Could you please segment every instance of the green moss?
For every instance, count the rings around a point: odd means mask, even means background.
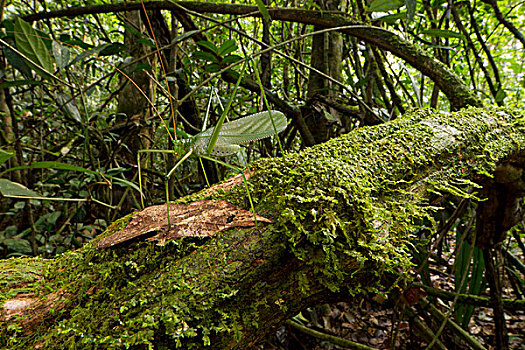
[[[279,233],[287,237],[289,248],[299,260],[322,267],[314,278],[320,278],[330,290],[337,290],[346,276],[341,263],[350,255],[361,262],[372,262],[378,277],[387,272],[406,271],[410,264],[407,243],[411,233],[424,228],[433,229],[432,213],[437,209],[429,204],[429,200],[444,194],[469,196],[467,189],[475,184],[471,180],[493,172],[496,164],[524,146],[524,135],[508,127],[510,122],[523,128],[523,115],[495,109],[470,108],[456,113],[446,113],[430,110],[413,110],[400,119],[377,127],[363,128],[342,137],[282,159],[266,159],[255,164],[256,173],[250,181],[252,197],[257,199],[257,208],[267,208],[277,219]],[[227,196],[228,200],[246,206],[239,187]],[[459,162],[450,162],[450,154],[459,158]],[[359,288],[348,290],[353,294],[359,292]],[[417,188],[424,188],[424,192],[416,191]]]
[[[0,274],[2,277],[0,281],[0,305],[2,305],[5,301],[14,297],[19,293],[29,293],[33,291],[33,287],[40,277],[45,266],[52,262],[51,261],[38,258],[17,259],[13,258],[12,259],[4,260],[0,262]]]

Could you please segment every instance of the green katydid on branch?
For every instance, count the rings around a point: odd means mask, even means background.
[[[287,127],[288,122],[285,116],[282,112],[268,110],[263,112],[250,115],[228,122],[222,124],[218,130],[217,126],[211,127],[192,137],[190,140],[185,142],[189,147],[189,150],[175,165],[165,177],[170,178],[174,171],[190,156],[194,154],[200,157],[208,159],[210,155],[215,156],[226,156],[236,154],[240,149],[239,145],[270,137],[283,131]],[[235,168],[225,163],[211,159],[232,168]],[[164,151],[171,153],[173,151]]]
[[[284,130],[288,124],[286,117],[283,113],[276,111],[265,111],[234,120],[223,124],[219,132],[215,144],[211,149],[210,155],[217,156],[226,156],[234,154],[238,152],[240,148],[240,144],[248,143],[276,135]],[[193,152],[200,155],[205,154],[212,139],[212,135],[215,128],[211,127],[194,136],[191,141]]]
[[[223,123],[219,131],[215,126],[207,129],[189,139],[183,141],[184,145],[190,149],[184,155],[166,175],[166,180],[171,177],[175,170],[187,159],[193,154],[203,158],[208,159],[229,167],[235,170],[239,169],[221,161],[209,158],[209,156],[226,156],[236,154],[240,149],[240,145],[267,138],[280,133],[287,127],[288,121],[285,115],[281,112],[272,110],[262,112],[253,114],[231,121]],[[142,205],[144,208],[142,188],[140,158],[140,154],[153,152],[164,153],[177,153],[173,150],[141,150],[138,154],[139,185],[141,194]]]

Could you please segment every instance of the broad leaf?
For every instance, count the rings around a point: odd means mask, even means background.
[[[377,18],[377,20],[384,22],[388,24],[392,24],[396,23],[399,19],[402,19],[407,17],[407,15],[406,11],[401,11],[401,12],[384,16]]]
[[[64,163],[53,161],[44,161],[40,162],[35,162],[30,165],[26,166],[20,166],[11,168],[4,171],[0,175],[12,171],[26,169],[51,169],[73,171],[83,172],[85,173],[103,176],[104,178],[108,178],[113,180],[128,187],[130,187],[140,192],[138,186],[131,182],[127,180],[119,178],[88,169]]]
[[[236,42],[233,40],[226,40],[221,46],[218,51],[218,55],[222,57],[223,56],[225,56],[234,51],[238,49]]]
[[[34,191],[31,190],[19,183],[13,182],[7,179],[0,178],[0,194],[5,197],[12,197],[16,198],[20,197],[29,198],[41,198],[42,196]]]
[[[19,80],[15,81],[5,81],[1,83],[0,84],[0,89],[5,88],[21,86],[32,85],[41,85],[45,84],[41,81],[29,80]]]
[[[140,43],[145,44],[143,45],[150,46],[152,48],[156,48],[156,44],[155,43],[152,39],[147,38],[141,39],[143,38],[140,38],[136,40],[138,41],[136,42]]]
[[[83,122],[82,121],[82,118],[80,113],[73,100],[67,95],[61,93],[57,93],[56,98],[62,108],[62,111],[69,117],[75,121],[79,123]]]
[[[209,52],[203,51],[198,51],[193,54],[193,58],[202,60],[209,61],[214,63],[218,63],[218,60],[216,56]]]
[[[29,79],[33,78],[32,70],[31,69],[26,62],[27,62],[22,56],[8,47],[4,45],[2,45],[3,52],[9,64],[10,64],[15,68],[21,72],[25,77]],[[5,37],[4,40],[6,42],[10,45],[14,47],[16,46],[14,38],[9,37]]]
[[[80,61],[84,62],[87,59],[89,59],[97,55],[101,52],[108,47],[112,45],[113,44],[107,43],[106,43],[99,46],[86,49],[73,59],[70,65],[72,65]]]
[[[17,49],[25,56],[36,64],[43,68],[43,70],[30,62],[27,63],[34,69],[45,77],[49,77],[49,73],[53,73],[54,69],[52,59],[45,44],[38,34],[28,23],[17,17],[15,20],[15,40],[17,45]]]
[[[205,68],[205,72],[211,73],[215,73],[221,70],[220,66],[216,63],[209,63]]]
[[[503,88],[501,88],[497,93],[495,97],[496,102],[500,103],[501,102],[507,97],[507,93],[505,92]]]
[[[192,31],[187,31],[180,35],[175,38],[172,42],[172,43],[179,42],[185,40],[185,39],[190,37],[196,33],[200,32],[200,30],[190,30]]]
[[[409,23],[412,22],[413,19],[415,14],[417,2],[417,0],[404,0],[407,10],[407,19]]]
[[[6,162],[8,160],[14,156],[14,152],[12,151],[5,151],[1,149],[0,150],[0,166]]]
[[[87,198],[70,198],[50,197],[44,196],[32,190],[31,190],[19,183],[10,181],[6,179],[0,178],[0,195],[4,197],[10,198],[27,199],[42,200],[65,201],[87,201]]]
[[[465,36],[459,33],[452,31],[448,30],[436,29],[429,29],[425,30],[422,30],[421,32],[428,35],[432,36],[450,38],[455,38],[459,39],[463,41],[467,41],[466,40]]]
[[[266,22],[270,22],[271,19],[268,11],[262,0],[255,0],[257,6],[263,17]]]
[[[198,41],[196,44],[203,48],[205,48],[216,54],[218,53],[218,49],[217,48],[212,42],[208,41]]]
[[[9,238],[7,238],[2,240],[2,244],[6,246],[9,249],[21,254],[31,254],[32,250],[31,245],[29,241],[25,239]]]
[[[375,0],[370,4],[369,8],[369,12],[385,12],[398,9],[399,8],[403,6],[404,4],[403,0]]]
[[[111,43],[106,46],[99,52],[99,56],[109,56],[114,55],[127,50],[127,46],[123,44],[119,43]]]
[[[70,51],[68,47],[61,45],[58,42],[54,41],[52,43],[52,52],[58,67],[61,69],[63,69],[67,66],[70,59]]]
[[[229,65],[235,62],[242,60],[242,57],[241,57],[237,55],[227,55],[222,61],[223,64],[225,64]]]

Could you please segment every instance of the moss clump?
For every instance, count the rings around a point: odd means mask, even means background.
[[[378,277],[387,272],[406,271],[410,264],[407,247],[410,234],[422,229],[431,229],[433,225],[432,214],[437,208],[429,204],[429,200],[445,194],[469,196],[467,188],[477,185],[472,181],[493,173],[496,164],[524,147],[524,117],[522,113],[490,108],[469,108],[459,112],[447,113],[428,109],[410,111],[402,118],[379,126],[363,128],[342,137],[281,159],[266,159],[255,163],[256,174],[250,179],[252,197],[256,199],[258,208],[267,208],[277,218],[279,233],[287,237],[289,248],[298,259],[319,266],[317,278],[321,278],[330,290],[337,290],[345,278],[343,263],[349,255],[363,263],[373,262]],[[242,204],[242,189],[238,188],[226,197],[230,200]],[[361,292],[361,286],[349,287],[351,293]],[[319,249],[323,254],[314,254]]]

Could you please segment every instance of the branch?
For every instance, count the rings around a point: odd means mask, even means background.
[[[495,15],[499,22],[505,26],[515,37],[517,39],[521,42],[525,49],[525,37],[521,31],[505,18],[501,12],[497,4],[497,0],[482,0],[482,2],[491,5],[494,11]]]

